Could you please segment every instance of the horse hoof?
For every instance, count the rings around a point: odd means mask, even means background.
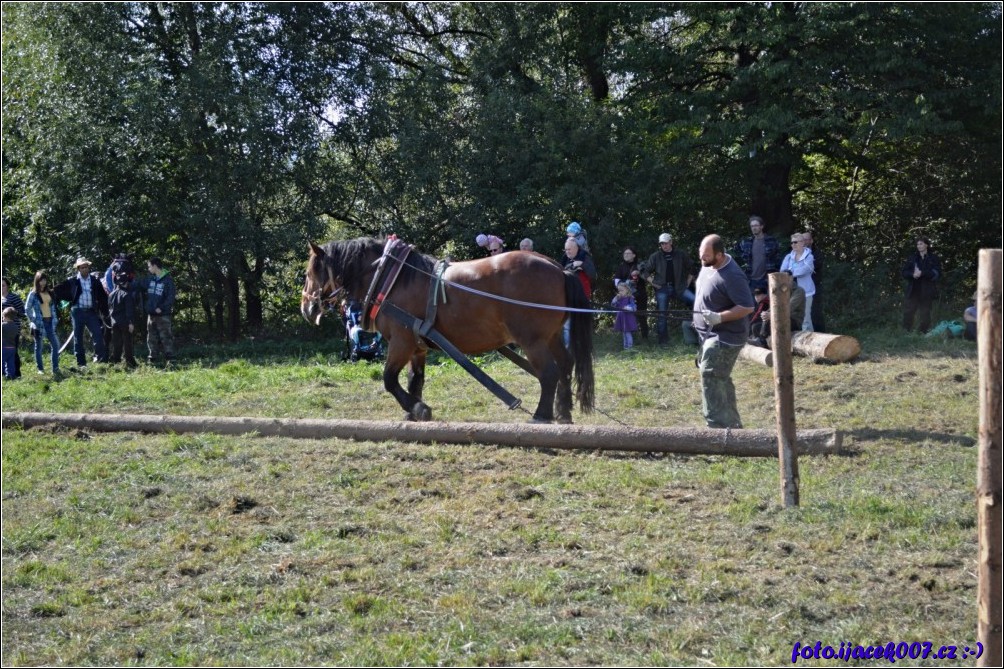
[[[430,408],[422,402],[418,402],[413,407],[410,414],[413,420],[421,422],[430,421],[432,418],[432,413]]]
[[[558,424],[572,424],[573,421],[572,421],[571,417],[559,417],[554,421]]]
[[[553,421],[549,419],[541,418],[534,416],[527,422],[530,424],[551,424]]]

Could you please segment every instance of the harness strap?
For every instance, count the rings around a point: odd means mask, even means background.
[[[528,360],[520,355],[510,346],[506,345],[495,350],[502,355],[530,374],[536,377],[536,372],[530,364]]]
[[[434,329],[430,329],[427,336],[432,343],[449,356],[498,398],[507,405],[510,410],[518,408],[521,404],[521,400],[510,393],[476,365],[462,352],[439,332]],[[406,327],[414,327],[413,323],[417,318],[388,300],[384,305],[389,316],[396,319]]]
[[[440,297],[444,305],[446,302],[445,286],[443,282],[443,276],[449,264],[449,259],[438,260],[431,280],[424,321],[416,321],[413,325],[413,331],[418,338],[425,338],[433,326],[436,319]]]
[[[363,329],[373,331],[375,327],[375,321],[386,298],[393,287],[413,247],[398,239],[396,235],[391,235],[387,240],[383,255],[377,260],[377,268],[363,304]],[[387,261],[388,257],[395,261],[388,268]],[[378,292],[377,287],[380,283],[382,277],[383,283]]]

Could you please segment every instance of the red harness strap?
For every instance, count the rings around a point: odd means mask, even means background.
[[[395,235],[391,235],[387,240],[383,254],[379,260],[379,264],[363,305],[364,320],[362,327],[366,330],[372,330],[377,316],[384,301],[393,287],[413,247],[398,239]],[[376,287],[383,278],[382,286],[376,292]],[[387,262],[388,258],[392,261],[389,267]]]

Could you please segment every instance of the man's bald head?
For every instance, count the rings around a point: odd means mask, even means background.
[[[723,238],[716,234],[712,234],[707,236],[703,239],[699,248],[699,256],[704,267],[717,267],[720,263],[724,261],[725,250]]]

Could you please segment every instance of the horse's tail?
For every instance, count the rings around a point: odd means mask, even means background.
[[[582,411],[589,414],[594,407],[593,334],[593,315],[588,310],[579,312],[570,312],[570,350],[573,360],[574,381],[576,398]],[[565,272],[565,282],[567,307],[589,310],[592,306],[578,277],[571,273]]]

